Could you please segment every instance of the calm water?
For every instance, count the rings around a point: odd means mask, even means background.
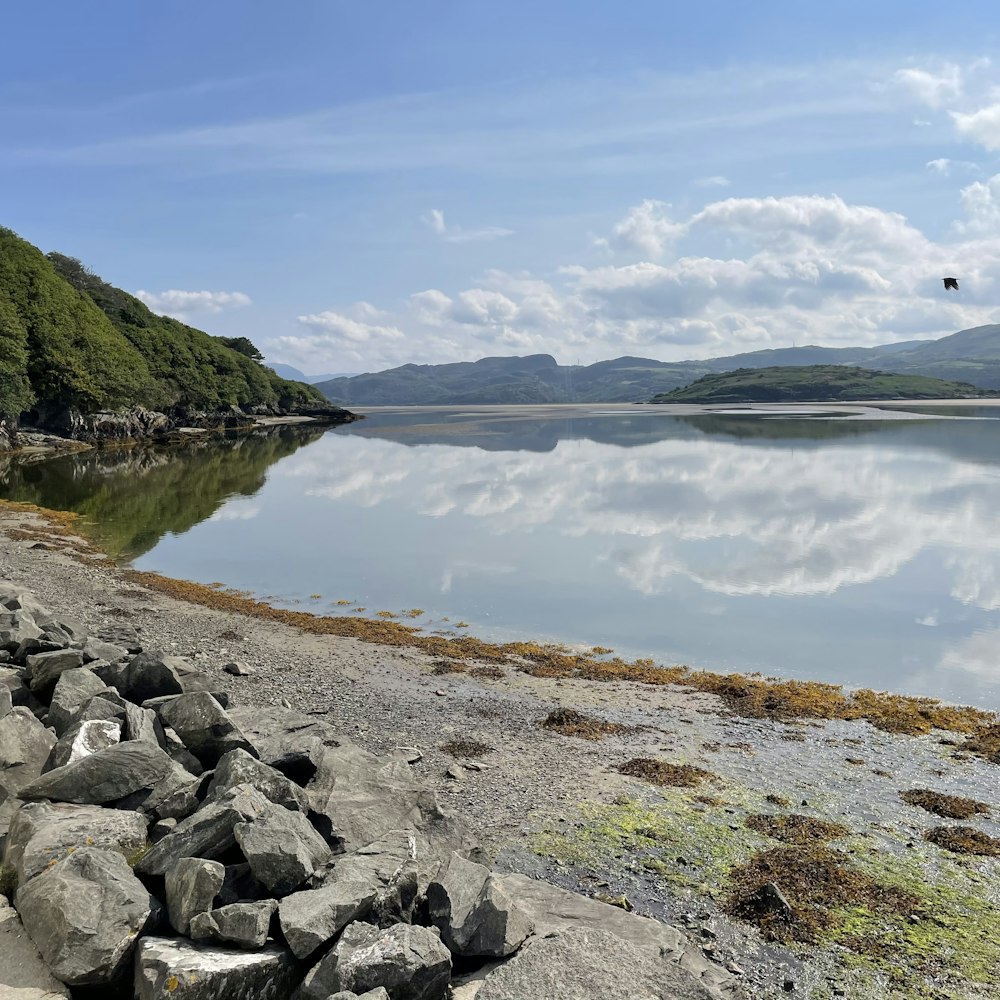
[[[369,611],[424,608],[416,623],[437,630],[463,620],[485,638],[555,638],[707,667],[752,670],[907,691],[1000,708],[1000,424],[990,419],[918,419],[871,421],[704,415],[681,417],[650,409],[621,413],[610,407],[573,415],[407,411],[375,413],[359,424],[332,431],[282,429],[263,436],[204,442],[180,449],[84,454],[41,463],[0,465],[0,495],[83,512],[107,550],[141,568],[251,590],[277,603],[342,614],[337,599],[354,600]]]

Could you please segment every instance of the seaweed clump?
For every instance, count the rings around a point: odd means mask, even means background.
[[[441,751],[455,758],[475,758],[485,754],[494,752],[494,748],[478,740],[455,739],[441,746]]]
[[[844,825],[799,814],[778,815],[770,814],[755,814],[746,818],[746,827],[765,836],[787,843],[802,846],[815,843],[821,843],[846,836],[851,832]]]
[[[730,874],[732,888],[724,907],[728,914],[757,926],[765,939],[785,943],[815,943],[824,934],[837,930],[844,922],[843,910],[862,908],[870,913],[916,915],[923,909],[920,898],[901,888],[884,885],[851,864],[847,855],[823,845],[779,847],[755,854],[748,862],[733,869]]]
[[[899,793],[901,800],[908,804],[921,808],[926,811],[942,817],[954,819],[967,819],[980,814],[989,814],[991,808],[986,804],[970,798],[951,795],[927,789],[910,789]]]
[[[993,857],[1000,856],[1000,840],[974,828],[963,826],[939,826],[924,832],[924,838],[937,846],[954,853]]]
[[[443,675],[453,673],[465,673],[467,669],[467,664],[458,660],[439,659],[434,662],[432,668],[433,675]]]
[[[561,734],[595,741],[603,739],[604,736],[616,734],[626,731],[629,727],[616,723],[612,723],[601,720],[572,709],[562,708],[553,711],[539,723],[541,727]]]
[[[618,766],[617,770],[626,776],[636,777],[656,785],[666,787],[696,787],[706,781],[717,777],[711,772],[690,764],[676,764],[649,758],[635,758]]]
[[[506,675],[500,667],[490,664],[473,667],[469,672],[471,676],[482,679],[489,679],[496,680],[503,679]]]

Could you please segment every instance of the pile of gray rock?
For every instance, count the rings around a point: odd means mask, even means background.
[[[91,635],[79,621],[47,611],[25,590],[0,582],[0,837],[3,843],[0,896],[0,998],[129,997],[141,1000],[445,1000],[521,1000],[713,998],[737,995],[729,975],[700,956],[677,930],[529,878],[491,872],[463,826],[412,773],[404,753],[378,758],[346,740],[326,722],[279,706],[260,708],[235,706],[216,675],[196,668],[183,659],[143,648],[136,633],[125,625]]]

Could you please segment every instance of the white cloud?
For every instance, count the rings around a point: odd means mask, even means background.
[[[603,245],[626,251],[637,251],[653,259],[659,258],[673,241],[683,234],[685,227],[674,222],[669,215],[670,205],[661,201],[648,199],[630,209],[628,214],[613,227],[610,239],[598,241]]]
[[[940,108],[962,96],[964,83],[964,72],[957,64],[945,63],[936,71],[919,68],[905,68],[897,70],[893,76],[894,83],[922,103],[932,108]]]
[[[694,184],[700,187],[723,187],[730,186],[731,182],[726,176],[720,175],[713,175],[694,180]]]
[[[971,236],[1000,237],[1000,173],[983,182],[975,182],[962,189],[961,194],[962,203],[966,216],[966,220],[957,224],[958,231]]]
[[[949,177],[955,172],[978,173],[981,169],[978,164],[970,161],[945,158],[937,158],[931,160],[926,163],[926,167],[933,172],[941,175],[945,177]]]
[[[343,310],[300,318],[315,334],[296,337],[297,360],[314,368],[360,363],[370,371],[414,361],[425,363],[476,359],[485,355],[549,353],[564,363],[596,361],[628,354],[674,360],[797,344],[866,345],[941,335],[997,321],[1000,286],[1000,187],[995,179],[966,186],[961,195],[962,218],[948,239],[933,239],[901,214],[823,194],[713,200],[685,217],[672,216],[664,202],[648,198],[624,212],[605,240],[618,260],[564,265],[548,276],[491,270],[463,289],[431,288],[416,292],[383,315]],[[944,296],[939,277],[951,272],[963,278],[961,296]],[[286,357],[288,340],[276,344]]]
[[[226,309],[245,307],[252,304],[251,298],[243,292],[169,290],[157,293],[140,289],[134,293],[136,297],[145,303],[152,311],[181,318],[193,313],[219,313]]]
[[[461,243],[480,241],[487,241],[514,235],[514,230],[498,227],[485,227],[469,230],[464,229],[458,226],[450,226],[446,223],[443,211],[436,209],[432,209],[421,217],[421,221],[434,233],[440,237],[446,242]]]
[[[983,107],[973,112],[950,111],[950,115],[954,123],[956,130],[961,137],[968,139],[992,151],[1000,150],[1000,101]]]

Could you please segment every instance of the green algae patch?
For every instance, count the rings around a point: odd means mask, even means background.
[[[746,860],[760,844],[760,838],[741,827],[733,828],[731,815],[721,810],[712,811],[697,803],[690,793],[667,790],[662,801],[651,803],[625,797],[611,804],[584,802],[577,807],[576,814],[562,823],[550,823],[534,839],[533,848],[536,854],[569,864],[601,870],[620,860],[628,862],[634,859],[653,876],[679,888],[690,889],[714,897],[720,893],[724,877],[732,866]]]

